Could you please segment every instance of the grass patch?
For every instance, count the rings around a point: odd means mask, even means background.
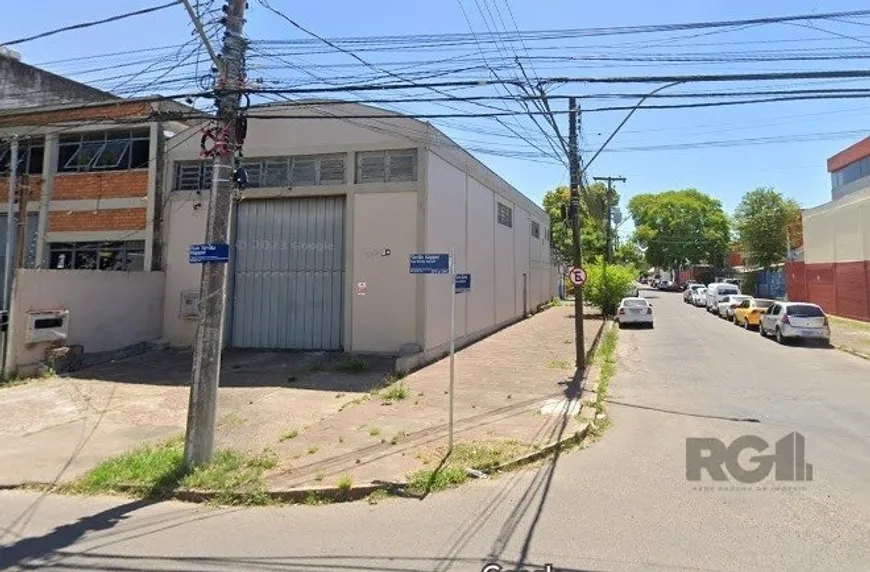
[[[345,409],[350,406],[357,405],[361,404],[370,399],[370,395],[366,394],[358,398],[356,398],[342,405],[339,409],[339,411],[343,411]]]
[[[362,373],[370,370],[370,366],[369,362],[361,358],[351,358],[341,362],[335,366],[334,370],[346,373]]]
[[[598,382],[598,390],[596,400],[595,407],[598,412],[605,412],[606,408],[605,403],[609,393],[609,385],[616,369],[616,358],[615,353],[618,337],[618,328],[611,328],[603,337],[599,351],[600,363],[600,376]]]
[[[294,429],[295,430],[292,430],[288,431],[281,435],[280,440],[281,442],[293,439],[297,437],[298,435],[298,431]]]
[[[549,369],[553,369],[566,370],[571,368],[571,365],[569,361],[560,359],[556,359],[548,362],[545,366]]]
[[[180,437],[160,444],[144,446],[105,460],[76,481],[62,488],[68,492],[84,494],[111,493],[126,493],[145,498],[160,498],[169,496],[178,489],[193,489],[216,492],[215,502],[219,504],[241,504],[260,505],[269,503],[263,479],[264,472],[277,466],[277,455],[269,449],[254,457],[235,450],[223,450],[216,453],[211,462],[195,469],[189,473],[184,468],[183,441]]]
[[[870,323],[834,316],[828,316],[830,321],[842,327],[862,331],[860,332],[870,334]]]
[[[391,385],[380,391],[379,394],[384,401],[392,402],[406,399],[410,393],[408,388],[401,381]]]
[[[378,427],[371,427],[369,431],[369,435],[373,437],[376,437],[380,435],[381,431]]]
[[[469,478],[464,468],[453,465],[448,465],[436,471],[432,470],[422,470],[411,473],[408,477],[408,482],[407,491],[413,495],[421,495],[442,490],[462,484]]]
[[[394,435],[390,441],[390,445],[395,445],[402,439],[406,436],[406,432],[404,431],[400,431]]]
[[[325,473],[322,471],[320,471],[315,474],[314,478],[316,482],[322,482],[325,477]]]
[[[246,419],[240,415],[236,413],[229,413],[221,418],[221,419],[218,423],[218,427],[223,428],[237,428],[243,426],[247,423]]]
[[[303,502],[306,505],[312,506],[316,506],[320,505],[327,504],[328,501],[319,494],[311,490],[306,496]]]
[[[337,488],[344,493],[347,493],[351,489],[352,485],[352,478],[347,474],[343,474],[339,479],[337,483]]]
[[[318,447],[316,446],[311,446],[307,449],[307,453],[310,455],[314,455],[318,451]]]
[[[388,491],[381,489],[376,490],[366,497],[367,504],[375,505],[382,501],[390,497]]]

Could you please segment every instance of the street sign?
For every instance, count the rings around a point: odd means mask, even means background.
[[[463,293],[467,292],[471,290],[471,276],[470,272],[465,274],[455,274],[455,293]]]
[[[582,286],[585,282],[587,278],[586,271],[582,268],[574,267],[570,269],[568,274],[571,281],[575,286]]]
[[[410,274],[447,274],[450,270],[450,254],[430,254],[410,254]]]
[[[227,263],[229,260],[229,244],[196,244],[190,246],[189,255],[189,262],[192,264],[215,263]]]

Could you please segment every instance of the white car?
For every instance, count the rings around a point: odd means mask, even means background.
[[[734,309],[746,300],[751,300],[753,297],[746,295],[728,295],[723,302],[718,303],[718,314],[719,316],[728,320],[733,320],[734,314]]]
[[[651,305],[647,299],[642,297],[628,297],[622,299],[617,311],[617,319],[620,329],[626,325],[631,324],[645,325],[651,329],[653,326],[653,310]]]
[[[788,340],[799,339],[821,343],[827,347],[830,343],[830,329],[828,319],[821,307],[815,304],[799,302],[776,302],[761,317],[759,331],[762,337],[774,335],[778,343],[785,344]]]
[[[709,313],[716,313],[718,305],[720,302],[724,301],[727,296],[734,295],[740,295],[741,293],[738,287],[732,284],[722,282],[724,283],[712,283],[707,285],[705,305]]]
[[[692,303],[697,307],[701,307],[705,306],[706,300],[706,287],[702,287],[695,290],[692,295]]]

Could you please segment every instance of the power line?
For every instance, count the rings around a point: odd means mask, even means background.
[[[181,3],[180,0],[174,0],[170,2],[152,7],[122,14],[99,20],[82,23],[68,26],[51,30],[34,35],[5,42],[0,45],[9,46],[15,45],[55,35],[63,32],[92,27],[154,12],[174,6]]]

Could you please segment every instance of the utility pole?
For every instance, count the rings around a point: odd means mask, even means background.
[[[246,39],[242,35],[247,0],[227,0],[225,7],[225,34],[221,58],[215,57],[217,113],[216,147],[214,155],[212,188],[209,202],[205,243],[228,245],[230,216],[233,204],[233,182],[235,170],[235,153],[242,142],[238,138],[245,129],[240,129],[240,89],[244,88]],[[199,321],[194,349],[184,457],[185,465],[188,469],[206,463],[212,459],[214,438],[227,286],[227,263],[204,263],[201,276]],[[194,22],[210,54],[214,53],[202,31],[198,18],[192,13]]]
[[[30,191],[28,179],[24,179],[23,184],[18,184],[18,207],[17,236],[16,251],[14,268],[24,268],[26,259],[27,225],[27,208]]]
[[[595,181],[607,181],[607,192],[606,196],[607,210],[606,244],[605,261],[611,264],[613,251],[612,244],[612,218],[613,196],[613,182],[617,181],[625,183],[626,179],[622,177],[594,177]]]
[[[6,378],[7,374],[7,351],[9,344],[9,322],[10,324],[12,290],[14,279],[15,267],[13,266],[14,242],[16,235],[13,223],[15,219],[14,210],[18,184],[17,178],[18,170],[19,142],[17,136],[13,135],[10,144],[10,171],[8,179],[8,203],[6,223],[6,240],[4,266],[3,305],[2,323],[4,324],[2,351],[0,355],[0,363],[2,367],[0,371],[0,377]]]
[[[569,97],[569,137],[570,199],[569,216],[572,227],[573,255],[573,264],[575,268],[582,268],[582,252],[580,216],[580,162],[577,135],[578,111],[575,97]],[[584,371],[586,366],[584,334],[583,299],[583,286],[574,284],[575,308],[575,333],[576,369],[580,372]]]

